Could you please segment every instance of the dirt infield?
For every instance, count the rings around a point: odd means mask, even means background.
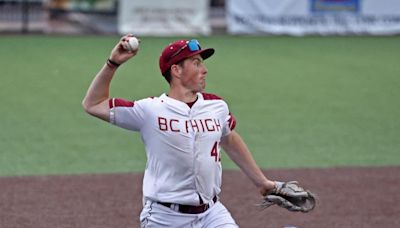
[[[300,181],[304,186],[314,191],[318,196],[318,203],[316,208],[313,212],[306,214],[288,212],[275,206],[260,212],[254,205],[259,199],[257,192],[248,179],[240,171],[224,171],[221,200],[229,209],[240,226],[245,228],[260,227],[281,228],[285,226],[294,226],[300,228],[342,227],[384,228],[400,227],[400,208],[397,204],[400,200],[400,167],[386,167],[382,168],[348,168],[314,169],[266,170],[268,177],[286,181],[295,179]],[[141,174],[108,174],[101,175],[57,176],[33,177],[0,177],[0,227],[6,228],[116,228],[139,227],[138,217],[141,209]]]

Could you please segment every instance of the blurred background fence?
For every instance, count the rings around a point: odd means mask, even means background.
[[[118,34],[118,16],[120,11],[125,11],[118,6],[125,5],[131,2],[144,3],[149,2],[156,6],[163,2],[174,6],[176,1],[142,1],[96,0],[0,0],[0,34],[15,33],[33,33],[56,34]],[[207,18],[204,18],[207,24],[211,22],[213,33],[219,34],[226,32],[225,7],[225,0],[216,0],[190,1],[178,1],[178,4],[187,4],[190,8],[193,2],[194,11],[200,1],[208,9],[202,9],[206,14]],[[146,27],[146,23],[140,26]]]
[[[280,35],[352,35],[356,34],[391,35],[400,33],[400,0],[394,0],[146,0],[0,0],[0,33],[33,33],[56,34],[120,34],[131,32],[137,35],[162,36],[179,35],[247,34]]]
[[[0,1],[0,32],[24,32],[22,33],[30,32],[40,32],[44,31],[45,25],[47,18],[46,11],[44,8],[44,4],[43,0],[28,1],[28,0],[23,1],[9,0]]]

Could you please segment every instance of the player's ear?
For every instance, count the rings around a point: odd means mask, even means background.
[[[178,64],[173,64],[171,67],[171,76],[174,76],[180,78],[180,76],[182,72],[182,67]]]

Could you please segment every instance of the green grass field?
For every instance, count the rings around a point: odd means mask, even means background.
[[[264,168],[320,167],[343,166],[375,166],[400,165],[400,37],[239,37],[218,36],[199,39],[202,45],[216,48],[216,54],[206,62],[209,71],[206,91],[218,94],[227,101],[238,122],[237,129],[246,141],[259,165]],[[0,134],[0,176],[23,175],[98,173],[144,171],[145,155],[139,134],[120,129],[88,116],[81,107],[81,101],[91,80],[103,64],[119,37],[61,37],[31,36],[1,36],[0,42],[1,81],[0,86],[1,107]],[[139,55],[120,68],[112,84],[111,96],[132,99],[157,96],[169,88],[160,74],[158,68],[158,57],[163,47],[176,38],[149,38],[143,37]],[[226,156],[222,158],[225,168],[237,168]]]

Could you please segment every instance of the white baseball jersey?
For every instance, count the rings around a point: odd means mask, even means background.
[[[208,203],[220,192],[222,171],[220,159],[220,150],[219,143],[222,137],[228,135],[237,123],[230,113],[227,104],[220,98],[213,94],[197,93],[198,99],[190,108],[188,104],[169,97],[165,94],[158,97],[144,99],[133,102],[117,98],[110,99],[110,122],[122,128],[139,132],[144,143],[147,156],[147,161],[143,183],[143,193],[144,197],[154,201],[191,205],[199,205],[201,201]]]

